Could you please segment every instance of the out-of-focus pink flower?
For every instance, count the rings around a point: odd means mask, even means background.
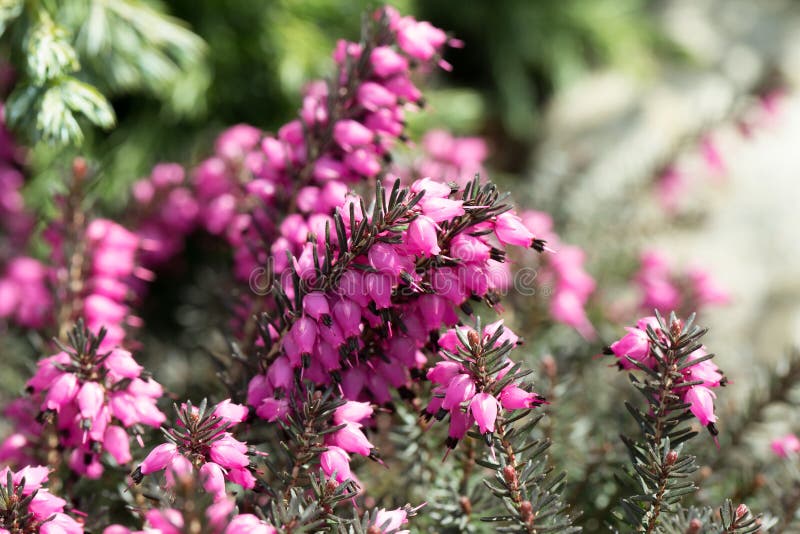
[[[780,457],[784,458],[800,453],[800,439],[794,434],[788,434],[784,436],[773,440],[770,445],[773,452]]]

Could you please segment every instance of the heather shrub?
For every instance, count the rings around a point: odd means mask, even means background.
[[[174,114],[202,118],[191,105],[211,83],[202,38],[144,2],[97,3],[11,2],[0,11],[10,52],[5,124],[0,137],[0,333],[4,342],[3,438],[0,444],[0,529],[9,533],[482,532],[792,532],[799,503],[797,463],[800,441],[793,433],[772,436],[769,460],[749,458],[749,435],[776,405],[795,403],[800,358],[765,373],[768,386],[746,401],[721,369],[737,365],[704,344],[706,310],[737,304],[708,267],[675,262],[654,243],[616,235],[616,248],[578,246],[561,235],[570,225],[562,206],[537,202],[504,176],[493,182],[489,143],[481,137],[459,135],[425,122],[437,112],[426,96],[426,83],[450,74],[449,54],[466,45],[457,36],[391,7],[370,8],[363,15],[360,40],[337,40],[327,78],[303,83],[297,113],[274,129],[241,123],[217,129],[212,146],[154,165],[145,176],[127,173],[93,128],[113,126],[115,95],[144,92]],[[677,217],[687,189],[676,163],[662,166],[648,193],[668,217]],[[725,160],[709,133],[697,145],[707,165],[722,174]],[[611,255],[622,267],[613,273],[591,270]],[[102,18],[121,34],[105,34],[91,17]],[[774,93],[767,93],[760,112],[774,113]],[[109,167],[125,176],[108,179]]]

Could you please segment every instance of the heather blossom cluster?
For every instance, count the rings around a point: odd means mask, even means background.
[[[57,434],[60,446],[66,451],[68,464],[74,471],[89,478],[99,478],[103,472],[102,454],[106,452],[121,466],[131,461],[130,434],[141,434],[143,427],[159,427],[166,418],[156,405],[156,400],[162,396],[162,388],[157,382],[143,374],[143,368],[135,361],[130,352],[121,348],[105,349],[105,330],[101,329],[97,336],[81,324],[71,333],[71,347],[63,346],[61,352],[39,361],[37,371],[27,384],[30,392],[29,402],[38,408],[44,424],[39,430],[44,433],[50,429]],[[7,454],[12,443],[27,447],[29,438],[20,441],[18,434],[12,434],[2,446]]]
[[[155,447],[134,471],[133,478],[139,483],[144,475],[165,471],[167,486],[174,486],[176,477],[180,478],[196,470],[199,474],[205,490],[217,501],[227,499],[225,480],[238,484],[246,489],[253,489],[256,480],[251,471],[250,453],[247,444],[236,439],[232,433],[233,427],[247,418],[248,409],[227,399],[219,403],[208,414],[205,400],[198,408],[188,403],[177,409],[178,423],[166,433],[169,441]]]
[[[733,149],[725,140],[728,129],[737,131],[736,142],[747,142],[763,131],[774,128],[785,112],[786,92],[782,89],[771,89],[758,96],[757,102],[749,106],[729,124],[716,125],[701,135],[688,150],[662,169],[656,178],[655,191],[659,204],[667,214],[674,215],[680,212],[686,200],[691,197],[689,193],[699,178],[709,178],[715,182],[722,182],[730,169],[729,157]],[[693,165],[691,160],[698,160]]]
[[[586,313],[586,306],[596,287],[596,282],[585,269],[586,253],[579,247],[562,243],[554,231],[552,218],[546,213],[527,209],[520,215],[527,228],[547,242],[549,248],[556,252],[544,256],[542,270],[536,281],[542,284],[549,284],[553,289],[549,307],[553,319],[574,328],[585,338],[590,340],[596,338],[595,330]]]
[[[401,17],[393,8],[385,8],[375,13],[377,22],[362,43],[339,41],[333,55],[338,71],[330,83],[319,81],[308,84],[299,117],[279,128],[276,134],[266,134],[248,125],[237,125],[221,135],[215,144],[215,155],[198,165],[187,184],[183,171],[172,163],[156,167],[150,177],[135,184],[133,192],[145,215],[140,231],[152,243],[154,259],[164,259],[180,250],[181,238],[198,227],[225,238],[234,251],[234,274],[246,281],[257,267],[266,265],[271,257],[275,262],[273,268],[277,273],[286,269],[286,253],[301,256],[309,234],[321,239],[335,209],[343,204],[349,187],[378,176],[390,160],[390,151],[404,136],[406,111],[417,107],[423,97],[410,78],[415,70],[426,70],[437,61],[446,66],[440,58],[445,44],[460,45],[439,29],[409,17]],[[274,209],[286,211],[283,220],[278,222],[274,216]]]
[[[382,413],[394,413],[399,399],[422,415],[421,427],[447,419],[446,455],[476,430],[491,452],[480,465],[496,470],[500,486],[487,485],[515,516],[529,533],[549,516],[560,522],[565,509],[555,497],[557,482],[536,498],[537,463],[522,464],[522,455],[533,447],[517,426],[529,410],[547,403],[526,379],[529,373],[509,355],[523,341],[499,319],[483,326],[482,313],[501,312],[500,295],[508,288],[514,248],[541,252],[541,281],[554,286],[549,315],[592,341],[597,335],[586,309],[597,284],[585,269],[586,253],[559,240],[547,213],[515,210],[496,186],[479,178],[488,150],[481,138],[459,138],[435,129],[423,138],[424,157],[406,167],[393,159],[393,149],[406,141],[406,113],[425,106],[415,74],[448,65],[442,58],[444,47],[461,45],[436,27],[383,7],[374,14],[360,43],[339,41],[334,52],[335,72],[331,81],[308,84],[298,117],[271,134],[241,123],[220,134],[211,157],[189,170],[175,163],[161,163],[132,187],[133,207],[129,227],[82,213],[76,198],[59,199],[65,214],[41,233],[52,249],[48,263],[18,253],[6,262],[0,284],[0,316],[20,326],[55,333],[55,349],[37,363],[24,395],[8,405],[5,416],[16,426],[0,446],[0,460],[21,470],[4,469],[8,486],[0,491],[0,532],[80,533],[84,526],[65,513],[70,504],[41,487],[51,472],[69,488],[80,478],[95,480],[128,474],[129,509],[145,530],[111,524],[103,534],[210,532],[217,534],[270,534],[300,526],[300,515],[313,512],[318,525],[336,526],[339,503],[355,501],[366,488],[350,464],[358,456],[384,463],[372,434]],[[227,399],[210,406],[177,400],[172,425],[158,406],[166,392],[129,352],[138,348],[130,329],[143,326],[135,308],[147,295],[147,283],[179,256],[194,232],[218,237],[230,254],[232,278],[254,290],[232,296],[233,321],[226,328],[234,358],[226,372]],[[715,435],[714,393],[726,380],[700,344],[682,361],[668,394],[677,397]],[[623,370],[661,370],[670,346],[657,318],[647,317],[609,348]],[[681,285],[661,263],[650,257],[639,276],[647,305],[678,307]],[[0,163],[0,214],[18,215],[19,232],[28,227],[19,196],[21,175],[12,164]],[[366,514],[355,510],[369,533],[398,533],[417,510],[408,506]],[[690,272],[693,306],[722,302],[725,295],[704,272]],[[268,455],[255,448],[275,437],[292,461],[286,471],[273,451]],[[192,489],[198,499],[181,508],[180,493]],[[155,446],[144,442],[157,429],[162,433]],[[319,507],[295,503],[313,497],[319,499]]]
[[[682,379],[672,384],[672,392],[689,405],[690,411],[713,436],[717,434],[714,401],[716,397],[714,390],[727,384],[727,380],[721,371],[711,360],[711,356],[702,345],[688,354],[685,362],[679,366]],[[665,360],[656,351],[657,344],[666,340],[665,334],[661,328],[657,318],[650,316],[638,320],[636,326],[627,328],[628,334],[610,345],[608,352],[618,358],[617,362],[621,369],[633,371],[643,369],[658,369],[665,366]]]
[[[44,444],[47,432],[56,432],[60,446],[69,452],[67,463],[76,472],[91,478],[98,478],[103,474],[102,453],[108,452],[118,465],[131,461],[130,434],[140,434],[143,426],[158,427],[165,419],[155,403],[163,394],[161,386],[146,374],[128,350],[124,350],[127,328],[141,324],[131,312],[130,300],[143,281],[150,279],[150,272],[140,267],[137,260],[141,240],[138,236],[110,220],[94,219],[85,227],[81,261],[85,263],[80,284],[61,296],[61,320],[70,322],[80,316],[83,322],[70,334],[70,346],[61,346],[62,351],[38,361],[36,373],[27,383],[29,395],[10,405],[5,415],[15,422],[17,429],[0,445],[0,457],[21,462],[30,457],[32,444]],[[54,224],[45,232],[53,247],[53,265],[48,268],[37,262],[29,267],[28,273],[44,271],[43,277],[56,279],[60,272],[68,271],[73,258],[65,246],[64,227]],[[34,285],[27,301],[47,305],[49,321],[54,320],[53,301],[48,292],[40,299]]]
[[[709,271],[699,267],[692,267],[684,272],[677,272],[670,264],[664,253],[656,250],[647,250],[640,255],[640,267],[633,279],[640,289],[641,295],[640,310],[656,309],[663,313],[674,310],[701,310],[711,306],[724,305],[730,303],[730,296]]]
[[[235,502],[231,499],[224,499],[206,507],[203,519],[204,532],[210,532],[214,534],[276,534],[277,530],[265,521],[252,514],[242,513],[238,515],[235,511]],[[161,534],[180,534],[188,528],[198,524],[186,518],[181,510],[173,508],[165,508],[163,509],[152,509],[145,512],[145,530],[134,530],[121,525],[111,525],[103,530],[103,534],[144,534],[152,532],[157,532]]]
[[[314,243],[309,255],[292,261],[295,275],[281,291],[302,305],[278,318],[280,323],[271,324],[272,342],[283,341],[266,373],[251,380],[248,401],[260,416],[272,420],[284,416],[289,406],[287,395],[293,387],[292,370],[301,370],[304,377],[323,386],[337,380],[346,399],[385,403],[391,401],[390,388],[403,388],[410,384],[411,370],[424,368],[427,359],[421,350],[441,325],[453,325],[458,321],[457,310],[467,310],[470,299],[497,303],[492,295],[506,279],[503,265],[505,244],[539,248],[543,246],[512,212],[497,203],[496,189],[472,182],[462,191],[453,191],[449,186],[425,179],[413,183],[408,191],[395,186],[388,201],[379,187],[373,218],[362,212],[362,204],[351,201],[337,213],[338,256],[327,243],[324,258],[318,258],[319,246]]]
[[[0,478],[3,482],[0,486],[0,532],[8,533],[27,532],[37,532],[43,534],[84,534],[83,524],[65,512],[66,501],[50,492],[44,485],[48,480],[50,469],[44,466],[33,466],[29,465],[15,472],[6,467],[0,469]]]
[[[441,359],[427,373],[428,379],[436,385],[432,391],[432,399],[426,408],[427,416],[440,420],[449,415],[448,448],[453,449],[475,424],[482,435],[494,433],[498,414],[502,410],[510,411],[540,406],[546,399],[522,387],[518,381],[523,377],[517,375],[518,367],[508,357],[507,353],[521,341],[511,330],[504,328],[501,320],[486,326],[481,333],[468,327],[458,327],[447,331],[439,339]]]

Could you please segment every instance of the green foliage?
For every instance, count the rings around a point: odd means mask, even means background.
[[[141,92],[163,101],[167,112],[179,115],[198,116],[205,108],[204,94],[210,82],[209,72],[204,62],[207,49],[203,40],[187,28],[185,23],[156,10],[147,3],[133,0],[107,0],[103,2],[71,2],[64,5],[65,15],[77,34],[76,47],[84,61],[87,76],[111,95]]]
[[[8,100],[7,120],[10,126],[24,131],[32,141],[42,140],[50,144],[64,145],[82,143],[84,136],[79,120],[84,118],[94,125],[104,128],[109,128],[114,125],[115,119],[113,111],[109,103],[97,90],[72,75],[81,68],[78,55],[71,43],[71,34],[69,30],[56,22],[47,9],[34,1],[27,5],[24,16],[15,18],[19,23],[15,36],[22,36],[21,41],[12,43],[18,50],[17,55],[25,58],[20,70],[25,73]],[[10,12],[20,14],[21,8]],[[9,14],[8,10],[4,10],[3,15]],[[9,22],[10,17],[3,20]]]
[[[8,101],[8,123],[34,143],[39,141],[58,146],[81,145],[86,137],[87,124],[107,129],[115,125],[115,114],[105,95],[113,96],[140,92],[163,102],[165,110],[172,114],[195,116],[204,109],[204,96],[210,77],[203,60],[206,49],[202,39],[187,29],[183,23],[165,15],[146,2],[134,0],[66,0],[57,2],[27,0],[0,4],[0,29],[12,28],[4,37],[13,51],[12,62],[22,75]]]
[[[496,431],[492,437],[493,445],[500,451],[496,459],[492,453],[478,463],[495,471],[494,477],[486,480],[485,485],[502,505],[499,512],[481,519],[486,522],[499,523],[496,532],[518,532],[541,533],[556,532],[568,534],[581,531],[580,527],[572,526],[574,519],[568,514],[568,507],[562,496],[566,481],[564,473],[554,475],[546,454],[551,442],[547,440],[536,439],[532,434],[543,416],[536,416],[529,410],[522,410],[505,420],[498,422]]]
[[[466,48],[448,55],[455,67],[455,77],[467,77],[481,84],[486,101],[495,107],[489,112],[501,120],[504,128],[511,137],[526,140],[534,138],[542,104],[555,92],[573,82],[582,74],[597,66],[614,65],[638,72],[646,72],[654,67],[656,56],[665,49],[664,42],[647,14],[648,4],[647,0],[566,0],[557,2],[518,0],[505,1],[500,9],[497,3],[484,0],[466,3],[450,0],[418,1],[420,16],[452,32],[467,43]]]
[[[339,484],[326,477],[321,470],[319,473],[310,475],[309,482],[311,491],[309,496],[305,496],[302,488],[293,488],[289,493],[286,499],[274,499],[267,508],[265,514],[269,519],[271,524],[281,533],[305,533],[325,531],[334,532],[341,531],[355,522],[352,518],[337,516],[333,511],[336,506],[356,498],[358,491],[356,484],[352,481]]]

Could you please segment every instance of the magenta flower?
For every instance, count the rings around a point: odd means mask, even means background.
[[[525,226],[519,217],[511,213],[507,212],[497,216],[494,227],[495,234],[500,242],[506,245],[513,245],[527,248],[532,246],[534,242],[534,236]]]
[[[679,378],[672,385],[673,392],[680,397],[683,402],[689,405],[689,410],[713,435],[717,434],[716,422],[717,418],[714,412],[714,400],[716,396],[712,389],[726,385],[727,380],[719,369],[711,360],[704,348],[701,347],[687,355],[681,357]],[[658,319],[654,317],[645,317],[637,322],[636,328],[626,328],[628,334],[614,343],[607,349],[607,353],[617,355],[619,368],[635,371],[639,368],[627,360],[628,357],[647,367],[663,373],[668,372],[675,373],[674,369],[669,370],[662,369],[663,365],[655,358],[654,351],[661,350],[656,348],[646,330],[648,326],[661,343],[667,343],[671,337],[661,329]],[[674,324],[680,327],[680,321]]]
[[[250,452],[246,444],[236,439],[230,431],[237,424],[243,420],[247,412],[245,407],[237,405],[225,400],[211,410],[207,410],[205,401],[197,408],[188,403],[177,409],[178,420],[175,426],[166,431],[169,442],[161,444],[154,448],[132,474],[133,479],[138,483],[146,475],[166,470],[168,486],[174,484],[174,477],[189,476],[192,471],[198,471],[205,487],[218,501],[221,496],[219,476],[222,472],[226,480],[239,484],[248,489],[255,487],[255,479],[249,471],[252,467],[250,460]]]
[[[508,329],[504,328],[501,320],[485,327],[481,334],[467,327],[459,327],[449,330],[440,336],[439,343],[443,359],[430,368],[427,374],[428,379],[437,385],[433,390],[433,396],[425,410],[426,417],[441,420],[450,415],[447,444],[448,449],[453,449],[475,423],[480,433],[486,435],[493,433],[502,409],[508,411],[535,407],[545,403],[543,398],[524,389],[514,377],[500,390],[493,385],[498,381],[503,380],[514,365],[506,356],[497,360],[491,373],[487,373],[486,366],[475,354],[500,350],[506,351],[518,343],[518,337]]]
[[[83,525],[64,512],[66,501],[52,494],[44,485],[47,481],[50,469],[42,466],[26,466],[15,472],[6,467],[0,470],[0,478],[3,482],[5,492],[0,502],[0,506],[3,512],[0,516],[0,528],[9,532],[38,532],[56,534],[83,534]]]
[[[70,335],[72,347],[40,361],[35,375],[27,382],[32,393],[31,400],[37,403],[41,411],[52,415],[58,432],[59,442],[69,459],[68,465],[77,472],[91,478],[98,478],[104,470],[100,460],[103,451],[107,451],[119,465],[130,461],[130,432],[140,432],[139,425],[159,427],[165,418],[156,405],[156,401],[163,393],[161,388],[153,379],[144,380],[140,378],[142,369],[127,350],[115,349],[104,352],[99,348],[107,345],[103,330],[98,337],[80,323]],[[40,429],[31,429],[30,435],[34,440],[39,438]]]
[[[326,451],[320,455],[320,465],[326,475],[333,478],[340,483],[353,478],[350,466],[350,458],[348,453],[340,447],[333,445],[329,445]]]
[[[482,392],[475,395],[471,401],[469,406],[469,410],[479,428],[479,431],[483,434],[494,432],[495,428],[495,421],[497,417],[499,402],[494,396]]]
[[[793,434],[788,434],[784,436],[773,440],[770,445],[773,452],[778,456],[784,458],[800,453],[800,438]]]
[[[178,452],[176,444],[172,443],[165,443],[155,447],[140,464],[138,470],[144,475],[159,471],[164,470]]]
[[[658,326],[655,317],[648,317],[639,321],[636,328],[625,328],[629,333],[619,340],[610,345],[610,349],[614,355],[618,356],[618,363],[622,369],[635,369],[636,367],[628,358],[635,360],[651,368],[654,362],[650,354],[650,341],[646,329],[647,325],[654,327]]]
[[[716,422],[717,419],[714,413],[714,400],[716,396],[709,388],[702,386],[693,386],[688,389],[684,395],[684,401],[691,404],[690,411],[695,415],[703,426],[707,426],[712,423]]]
[[[504,410],[508,410],[525,409],[539,406],[544,402],[544,398],[537,394],[529,392],[522,388],[514,384],[510,384],[501,390],[500,402]]]
[[[401,526],[409,521],[407,520],[408,512],[404,509],[400,509],[388,511],[386,509],[380,508],[374,516],[373,525],[379,528],[382,533],[402,534],[404,532],[411,532],[409,531],[400,531]]]

